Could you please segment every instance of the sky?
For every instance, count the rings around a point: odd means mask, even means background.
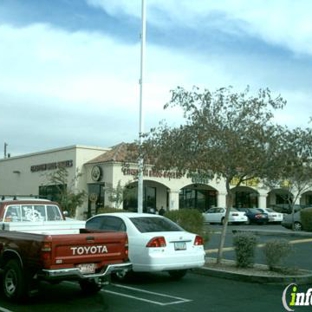
[[[11,157],[74,145],[111,147],[122,142],[132,142],[138,139],[140,127],[140,88],[141,40],[142,20],[141,16],[142,0],[0,0],[0,158],[4,157],[4,144]],[[308,0],[191,0],[145,0],[146,10],[146,37],[142,105],[143,131],[147,131],[163,120],[173,126],[180,126],[183,114],[177,109],[162,109],[170,99],[170,91],[180,86],[190,90],[194,86],[213,91],[222,87],[233,86],[235,91],[242,91],[248,86],[255,91],[261,88],[269,88],[274,95],[281,95],[287,102],[286,107],[275,114],[276,122],[289,127],[308,127],[312,111],[311,101],[312,97],[312,1]]]

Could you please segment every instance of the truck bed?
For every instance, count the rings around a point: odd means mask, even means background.
[[[85,221],[71,220],[65,221],[61,220],[59,221],[46,221],[26,222],[28,221],[22,222],[0,222],[0,229],[8,231],[16,231],[28,233],[47,234],[53,235],[60,234],[79,234],[81,229],[85,228]]]

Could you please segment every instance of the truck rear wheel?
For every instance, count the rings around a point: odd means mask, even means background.
[[[4,268],[3,283],[3,287],[4,293],[7,298],[12,301],[21,301],[27,298],[27,281],[23,272],[21,265],[19,261],[14,259],[8,261]]]
[[[79,283],[82,291],[86,294],[94,294],[101,290],[102,286],[102,285],[97,283],[94,279],[83,279],[85,280],[80,280]]]

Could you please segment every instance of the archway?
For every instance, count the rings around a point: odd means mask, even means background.
[[[285,208],[290,206],[293,201],[293,194],[287,190],[283,189],[273,189],[268,193],[267,200],[267,207],[269,207],[276,208],[274,207]]]
[[[143,180],[143,212],[149,212],[154,213],[162,208],[162,207],[166,209],[168,206],[168,188],[164,185],[160,183],[150,180]],[[138,203],[137,199],[138,191],[138,184],[136,180],[135,182],[129,183],[124,191],[123,198],[124,198],[123,205],[123,209],[131,211],[137,211]]]
[[[255,190],[249,187],[243,186],[238,186],[240,187],[236,187],[231,190],[234,194],[233,207],[240,208],[250,208],[259,207],[259,193]]]
[[[312,191],[308,191],[306,192],[301,195],[300,204],[303,205],[307,206],[312,207]]]
[[[183,208],[190,208],[197,209],[201,211],[205,211],[210,208],[217,205],[217,190],[210,186],[203,184],[191,184],[186,186],[180,190],[179,199],[179,205],[180,209]]]

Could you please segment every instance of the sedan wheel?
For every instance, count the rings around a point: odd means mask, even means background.
[[[187,273],[187,270],[172,270],[168,272],[171,277],[175,280],[179,280],[184,277]]]
[[[133,271],[121,271],[119,272],[113,273],[112,275],[112,279],[119,282],[126,282],[132,279],[134,274]]]

